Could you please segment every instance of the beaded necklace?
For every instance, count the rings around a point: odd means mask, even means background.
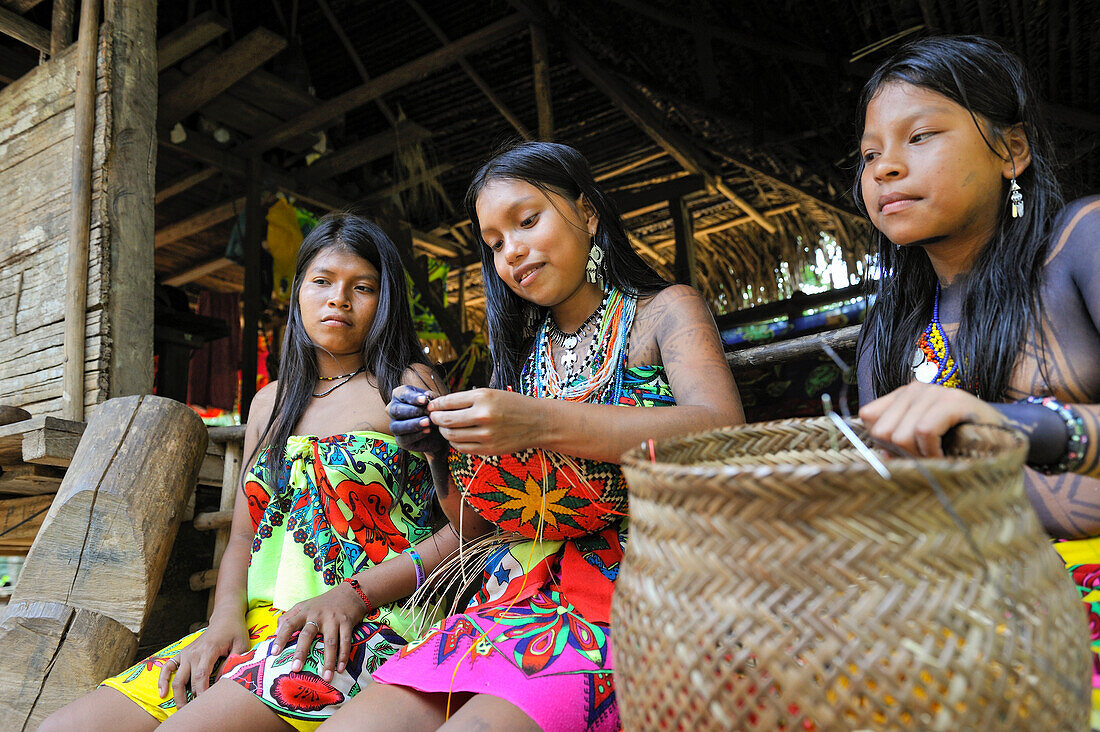
[[[540,326],[535,336],[533,348],[526,361],[521,376],[521,387],[524,393],[536,397],[548,397],[573,401],[616,404],[620,400],[628,337],[636,310],[637,297],[612,287],[605,299],[598,329],[593,338],[590,357],[585,359],[579,374],[564,381],[554,368],[549,330],[549,314]]]
[[[576,330],[567,334],[558,327],[551,315],[548,320],[548,334],[551,342],[558,352],[560,361],[565,370],[564,383],[570,383],[586,368],[590,368],[596,353],[598,339],[594,337],[589,344],[586,355],[582,363],[578,365],[576,349],[580,339],[587,331],[591,327],[602,320],[603,313],[607,306],[611,292],[608,291],[597,308]]]
[[[911,365],[914,378],[920,382],[940,385],[953,388],[961,386],[961,380],[957,363],[951,352],[950,343],[938,317],[938,303],[941,287],[937,284],[932,320],[920,335]]]

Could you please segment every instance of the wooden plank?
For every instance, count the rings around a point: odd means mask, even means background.
[[[655,161],[668,154],[662,150],[655,153],[644,156],[634,161],[616,167],[594,176],[594,179],[599,182],[611,179],[642,166]]]
[[[222,529],[230,526],[232,521],[233,509],[224,509],[214,512],[208,512],[196,514],[194,518],[194,529],[204,531]],[[2,515],[0,515],[0,529],[3,529]]]
[[[156,192],[154,199],[154,203],[158,204],[171,197],[183,192],[216,176],[220,171],[214,167],[208,167],[182,176],[171,182]]]
[[[726,230],[753,222],[749,216],[742,216],[714,225],[695,230],[696,237],[719,233]],[[772,208],[764,212],[765,216],[772,217],[791,212],[801,207],[800,202]],[[653,248],[657,249],[675,245],[676,239],[672,238],[649,243]]]
[[[552,140],[554,127],[549,72],[549,48],[544,28],[538,24],[530,25],[533,63],[533,79],[538,119],[539,139],[546,141]]]
[[[314,182],[326,179],[381,158],[393,152],[402,145],[412,145],[429,138],[431,134],[427,129],[408,121],[401,121],[396,128],[368,137],[345,148],[334,152],[321,158],[308,167],[304,172],[307,181]]]
[[[437,257],[456,257],[467,249],[461,245],[430,233],[413,229],[411,233],[414,245],[420,250]]]
[[[163,284],[175,287],[200,279],[211,273],[238,264],[226,257],[217,257],[160,280]]]
[[[3,7],[0,7],[0,32],[24,43],[44,53],[51,54],[51,36],[48,30]]]
[[[24,464],[3,467],[0,473],[0,494],[31,495],[52,494],[57,492],[64,476],[64,470],[49,465],[29,465]]]
[[[772,344],[764,345],[726,353],[727,362],[733,372],[743,369],[782,364],[823,353],[822,344],[827,344],[842,356],[854,354],[860,329],[859,324],[827,332],[800,337]]]
[[[524,20],[518,15],[511,15],[484,28],[348,91],[308,112],[281,125],[267,134],[240,146],[236,152],[241,153],[262,152],[298,135],[321,127],[335,118],[439,69],[444,68],[463,56],[482,50],[506,39],[525,25]]]
[[[192,112],[198,110],[286,47],[286,39],[260,26],[213,59],[179,85],[161,97],[158,104],[158,126],[167,129]]]
[[[231,219],[238,215],[246,203],[246,197],[240,197],[205,210],[169,225],[156,232],[154,240],[154,245],[157,249]]]
[[[258,155],[253,155],[248,162],[246,182],[246,218],[244,230],[244,291],[242,300],[241,364],[240,413],[242,422],[247,422],[252,399],[256,392],[257,354],[257,337],[261,307],[260,278],[260,257],[264,223],[259,175],[260,160]]]
[[[614,201],[622,216],[626,218],[662,208],[669,201],[705,191],[706,181],[703,175],[692,175],[675,179],[644,188],[630,191],[616,191],[609,194]]]
[[[245,423],[238,425],[218,426],[209,428],[209,438],[212,443],[243,442],[247,426]]]
[[[51,504],[53,499],[51,494],[18,498],[0,499],[0,554],[25,555],[29,550]]]
[[[271,73],[258,69],[246,76],[231,89],[229,93],[249,103],[282,119],[289,119],[319,105],[320,101],[315,97]]]
[[[202,13],[186,23],[186,24],[162,37],[157,44],[157,71],[162,71],[183,58],[190,55],[221,35],[229,29],[229,21],[210,9]]]
[[[46,416],[42,428],[24,433],[21,448],[23,461],[27,463],[60,467],[67,467],[76,451],[85,427],[84,423],[70,421]]]

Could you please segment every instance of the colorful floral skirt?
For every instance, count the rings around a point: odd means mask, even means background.
[[[530,598],[501,606],[481,607],[447,618],[410,643],[374,675],[375,681],[406,686],[425,692],[462,692],[483,693],[503,698],[521,709],[546,732],[610,731],[620,729],[613,679],[609,626],[587,622],[555,591],[541,591]]]
[[[269,653],[277,628],[277,620],[283,612],[265,604],[255,604],[246,614],[251,649],[242,655],[230,655],[210,679],[230,679],[253,693],[295,730],[312,731],[337,710],[342,703],[359,693],[361,677],[370,675],[406,641],[387,626],[369,622],[361,623],[353,633],[351,653],[345,670],[334,674],[332,682],[325,682],[320,675],[324,660],[324,642],[316,642],[301,671],[291,671],[297,636],[276,656]],[[158,690],[160,668],[201,635],[201,630],[185,637],[121,673],[104,681],[103,685],[120,691],[161,723],[177,710],[172,696],[161,697]]]
[[[1090,645],[1093,663],[1092,676],[1092,708],[1090,726],[1092,730],[1100,730],[1100,537],[1084,539],[1055,541],[1053,545],[1061,556],[1078,590],[1087,612],[1090,631]]]

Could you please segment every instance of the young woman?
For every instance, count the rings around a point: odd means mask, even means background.
[[[877,230],[881,271],[876,302],[864,327],[859,360],[860,414],[873,436],[926,456],[942,455],[941,436],[959,422],[1006,424],[1025,431],[1031,440],[1025,489],[1047,532],[1063,541],[1056,544],[1090,609],[1094,651],[1100,648],[1100,623],[1091,593],[1100,588],[1100,540],[1087,538],[1100,534],[1100,197],[1085,198],[1063,207],[1053,170],[1050,143],[1037,115],[1037,102],[1019,60],[992,41],[974,37],[926,38],[908,45],[879,68],[866,85],[862,99],[863,127],[857,197]],[[1094,677],[1094,710],[1100,709],[1100,667]],[[1093,726],[1100,727],[1100,712],[1094,711]]]
[[[618,456],[640,442],[744,421],[737,393],[710,311],[701,296],[689,287],[663,283],[632,249],[612,203],[595,185],[588,164],[576,150],[563,145],[533,142],[516,145],[493,158],[474,175],[466,205],[481,242],[490,346],[494,368],[493,387],[437,397],[411,389],[398,389],[390,406],[394,434],[419,447],[445,452],[449,443],[455,487],[466,499],[449,518],[467,537],[493,527],[502,532],[481,571],[473,599],[459,612],[417,637],[373,677],[378,681],[326,724],[335,729],[435,729],[447,722],[476,729],[613,730],[619,727],[612,672],[610,601],[626,536],[626,502]]]
[[[243,451],[249,460],[235,504],[230,539],[222,558],[210,625],[156,653],[50,717],[41,729],[146,730],[163,723],[170,729],[312,730],[356,692],[380,664],[407,641],[404,635],[417,621],[416,611],[401,611],[393,603],[413,593],[420,571],[433,568],[457,546],[456,534],[433,519],[433,479],[424,457],[399,448],[389,431],[386,400],[401,383],[439,389],[416,339],[407,301],[405,277],[395,246],[377,226],[353,214],[330,214],[322,219],[301,244],[292,288],[293,298],[283,342],[280,380],[262,389],[254,398]]]

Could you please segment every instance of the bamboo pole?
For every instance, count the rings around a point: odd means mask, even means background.
[[[533,74],[538,120],[539,139],[546,141],[552,140],[554,127],[551,100],[549,68],[549,48],[545,30],[537,23],[530,26],[533,61]]]
[[[92,191],[92,151],[95,120],[96,60],[98,45],[98,0],[83,0],[80,15],[75,92],[72,188],[67,256],[67,276],[62,404],[63,418],[82,422],[84,418],[84,365],[88,264],[90,237],[90,218]]]

